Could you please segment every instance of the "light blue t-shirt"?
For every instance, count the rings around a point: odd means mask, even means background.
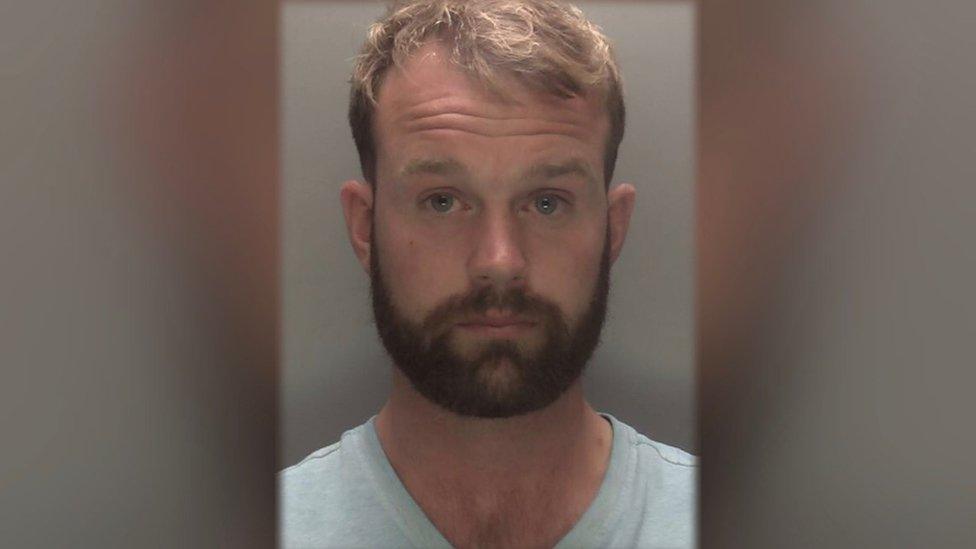
[[[450,548],[450,544],[435,527],[406,490],[382,450],[374,425],[375,416],[364,424],[343,434],[339,442],[313,453],[297,464],[282,471],[279,476],[280,506],[279,540],[284,548],[356,547],[397,547]],[[651,440],[608,414],[601,414],[610,421],[614,433],[609,464],[597,495],[578,522],[556,546],[560,548],[623,547],[694,547],[696,539],[696,458],[680,450]]]

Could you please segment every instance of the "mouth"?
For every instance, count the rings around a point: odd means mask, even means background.
[[[487,315],[469,318],[462,321],[456,325],[464,331],[479,335],[495,337],[502,337],[518,335],[536,326],[536,322],[524,317]]]

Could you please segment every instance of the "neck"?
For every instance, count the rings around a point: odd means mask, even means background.
[[[498,419],[462,417],[433,404],[420,395],[399,372],[395,371],[392,395],[376,419],[377,433],[384,450],[399,475],[413,479],[437,479],[438,484],[475,489],[512,489],[514,484],[538,485],[550,478],[596,479],[598,486],[608,462],[612,428],[585,401],[579,380],[556,401],[544,409],[517,417]]]
[[[596,496],[609,461],[612,434],[610,425],[585,402],[579,381],[548,407],[522,416],[500,419],[460,417],[425,400],[396,369],[391,397],[376,418],[376,427],[381,445],[404,486],[445,538],[456,547],[492,546],[552,547],[573,527]]]

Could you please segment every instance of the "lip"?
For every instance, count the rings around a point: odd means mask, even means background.
[[[460,326],[476,326],[493,327],[497,328],[520,325],[532,325],[536,323],[523,317],[509,316],[482,316],[470,318],[458,323]]]
[[[475,317],[458,323],[457,326],[468,331],[487,335],[496,336],[515,335],[536,325],[536,322],[524,318],[516,317]]]

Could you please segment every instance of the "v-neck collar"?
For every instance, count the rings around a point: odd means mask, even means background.
[[[381,446],[375,427],[375,414],[363,426],[363,436],[358,438],[357,443],[361,445],[358,453],[364,457],[364,466],[382,502],[408,540],[417,547],[448,548],[453,547],[438,530],[409,493],[397,475]],[[613,528],[611,518],[616,515],[628,460],[633,459],[628,449],[627,427],[610,414],[600,413],[612,426],[612,439],[610,456],[607,468],[596,496],[574,526],[557,544],[557,548],[598,546]]]

